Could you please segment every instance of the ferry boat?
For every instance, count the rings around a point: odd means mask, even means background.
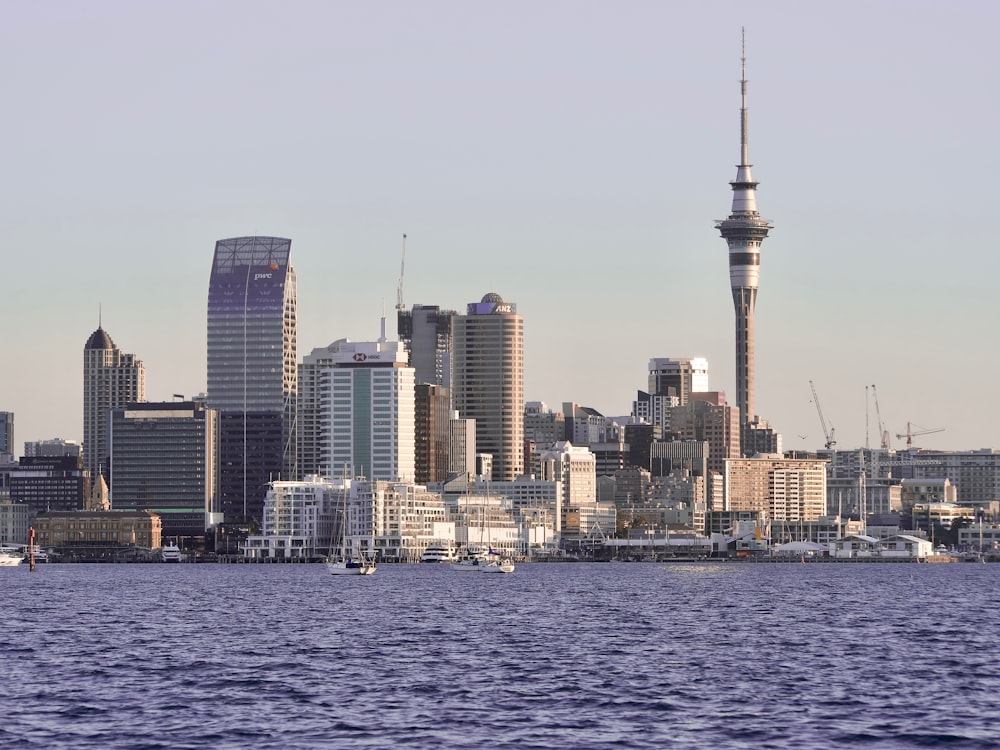
[[[11,567],[19,565],[23,562],[24,556],[23,550],[11,547],[0,547],[0,566],[5,567]]]
[[[182,556],[179,547],[173,544],[163,545],[161,549],[161,558],[163,562],[170,563],[178,563],[182,561]]]
[[[457,558],[456,552],[453,546],[449,543],[436,541],[430,543],[420,558],[420,563],[438,563],[442,562],[447,563],[454,562]]]

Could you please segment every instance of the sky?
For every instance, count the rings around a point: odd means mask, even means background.
[[[1000,4],[989,1],[700,2],[541,0],[490,3],[455,0],[82,2],[7,3],[0,29],[4,150],[0,196],[4,275],[0,306],[6,342],[0,370],[0,411],[15,412],[15,440],[82,439],[82,351],[100,321],[119,348],[144,360],[149,401],[205,391],[207,289],[215,240],[252,234],[288,237],[298,279],[299,357],[340,338],[375,340],[384,308],[391,337],[405,232],[404,302],[462,310],[491,290],[516,305],[525,322],[525,398],[555,407],[570,400],[610,415],[627,415],[652,357],[707,357],[710,385],[735,401],[734,322],[726,248],[713,223],[729,214],[739,148],[741,28],[745,28],[750,150],[760,212],[775,225],[762,249],[756,316],[756,407],[794,449],[814,450],[825,442],[809,382],[813,382],[839,449],[880,444],[880,421],[896,449],[911,422],[916,447],[959,450],[998,448],[997,246],[998,96]]]

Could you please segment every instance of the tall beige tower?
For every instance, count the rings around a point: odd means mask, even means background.
[[[84,413],[83,420],[84,443],[83,448],[83,466],[90,471],[91,482],[95,481],[99,473],[108,476],[108,459],[109,451],[108,428],[111,409],[145,400],[144,365],[134,354],[126,354],[115,346],[110,336],[100,326],[88,339],[84,349],[83,388]]]
[[[505,302],[497,293],[488,293],[477,303],[469,303],[466,314],[455,316],[453,330],[453,392],[454,406],[461,418],[476,420],[476,452],[492,454],[492,479],[498,481],[512,481],[524,472],[523,447],[523,318],[516,313],[516,304]]]

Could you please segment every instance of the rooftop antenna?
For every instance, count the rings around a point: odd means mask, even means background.
[[[747,90],[747,83],[745,71],[745,27],[741,27],[741,97],[742,101],[741,112],[741,159],[740,166],[744,166],[749,167],[748,144]]]
[[[403,293],[403,284],[405,265],[405,252],[407,235],[404,233],[402,236],[402,251],[400,272],[397,290],[397,300],[396,309],[400,311],[404,310]]]
[[[384,343],[386,340],[386,326],[385,305],[385,301],[383,297],[382,304],[382,309],[381,322],[379,343]]]

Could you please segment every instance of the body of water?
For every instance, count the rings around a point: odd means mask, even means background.
[[[382,566],[372,577],[331,577],[322,565],[48,565],[0,569],[0,748],[392,748],[834,748],[1000,748],[1000,671],[996,595],[1000,564],[521,564],[513,575],[460,574],[443,565]]]

